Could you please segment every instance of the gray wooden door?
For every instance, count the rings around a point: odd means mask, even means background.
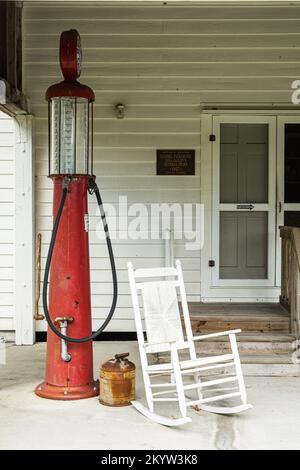
[[[218,167],[213,170],[214,186],[213,245],[214,257],[217,261],[214,276],[215,285],[249,286],[254,285],[260,285],[270,281],[270,266],[274,279],[274,269],[275,247],[275,206],[273,207],[275,199],[275,173],[274,178],[270,178],[270,172],[275,172],[275,168],[274,159],[270,159],[270,125],[266,122],[255,122],[255,119],[249,122],[240,122],[218,122],[218,139],[216,139],[216,153],[214,157],[214,165]],[[272,250],[270,250],[270,242],[272,238]],[[270,187],[271,181],[274,186]]]

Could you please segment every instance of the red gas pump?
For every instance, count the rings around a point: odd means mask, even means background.
[[[92,340],[102,332],[109,322],[114,312],[117,300],[117,278],[112,248],[100,194],[93,173],[93,104],[95,97],[92,89],[78,82],[81,66],[81,49],[79,33],[75,30],[62,32],[60,40],[60,64],[64,80],[49,87],[46,93],[48,103],[49,135],[49,175],[54,185],[53,210],[54,223],[45,270],[43,289],[43,307],[48,324],[46,378],[44,382],[36,387],[35,392],[39,397],[67,400],[86,398],[99,394],[98,382],[93,380]],[[89,246],[88,238],[88,193],[95,194],[100,210],[111,264],[113,283],[113,299],[111,308],[104,323],[96,332],[92,333],[90,290]],[[50,275],[49,310],[48,307],[48,285],[49,271]]]

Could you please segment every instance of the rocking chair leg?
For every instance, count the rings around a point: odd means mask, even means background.
[[[145,373],[144,376],[145,390],[147,403],[150,411],[152,414],[154,411],[154,404],[152,398],[152,393],[150,380],[149,375]]]
[[[149,402],[147,399],[148,406],[151,413],[155,412],[154,411],[154,406],[153,402],[149,400]]]
[[[178,352],[176,348],[176,344],[174,342],[171,346],[171,357],[176,385],[179,404],[179,408],[183,418],[187,418],[187,410],[185,397],[184,393],[182,377],[180,367],[178,355]]]
[[[196,384],[202,383],[201,382],[200,374],[196,373],[194,375],[194,380]],[[203,396],[200,386],[198,389],[197,387],[197,392],[198,398],[199,400],[203,398]]]
[[[149,409],[153,414],[154,410],[153,395],[152,393],[151,386],[151,381],[149,375],[146,371],[145,369],[147,364],[147,360],[146,355],[144,351],[140,349],[140,354],[141,360],[143,367],[142,366],[143,373],[144,385],[146,398]]]
[[[247,405],[247,395],[244,382],[242,370],[239,355],[236,338],[235,334],[230,334],[229,336],[232,352],[234,356],[234,361],[235,365],[236,373],[238,380],[239,389],[241,394],[241,398],[243,405]]]

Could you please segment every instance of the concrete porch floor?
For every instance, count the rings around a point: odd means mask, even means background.
[[[33,390],[36,384],[43,380],[45,361],[45,343],[40,343],[33,346],[18,347],[8,343],[6,365],[0,365],[0,449],[103,449],[107,450],[120,449],[145,449],[149,450],[172,449],[300,449],[300,430],[298,424],[300,417],[300,379],[292,377],[245,377],[250,403],[254,404],[254,409],[237,416],[221,416],[190,410],[189,415],[193,419],[192,423],[180,428],[166,428],[147,420],[132,407],[111,408],[100,405],[96,398],[71,402],[49,401],[35,396]],[[94,346],[95,377],[98,376],[99,364],[112,357],[115,353],[129,351],[131,360],[138,366],[137,385],[137,397],[141,399],[144,395],[139,366],[137,346],[136,342],[96,342]]]

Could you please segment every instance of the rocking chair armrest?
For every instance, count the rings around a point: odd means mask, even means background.
[[[202,340],[204,339],[216,337],[223,336],[227,336],[227,335],[240,333],[243,330],[239,329],[235,329],[233,330],[229,330],[221,332],[206,334],[199,336],[193,336],[192,339],[194,341]]]
[[[177,343],[177,340],[174,340],[170,341],[165,341],[149,343],[150,342],[142,344],[142,346],[145,350],[165,345],[165,347],[161,349],[160,348],[160,352],[167,351],[171,350],[171,346],[176,343]]]
[[[147,347],[158,346],[165,344],[172,345],[170,344],[178,342],[178,340],[173,340],[171,341],[163,341],[150,343],[148,342],[143,344],[142,347],[147,348]]]

